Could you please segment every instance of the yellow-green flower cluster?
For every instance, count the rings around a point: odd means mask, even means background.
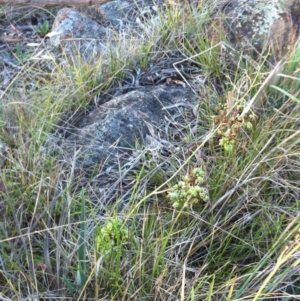
[[[234,150],[236,144],[240,139],[241,129],[252,130],[253,126],[253,122],[255,121],[256,117],[254,114],[250,113],[246,114],[243,118],[241,117],[242,107],[237,105],[231,110],[228,109],[225,104],[216,107],[216,111],[218,116],[214,118],[214,124],[219,126],[218,129],[217,134],[219,137],[219,145],[223,147],[225,151],[230,152]]]
[[[172,187],[168,195],[169,198],[173,204],[174,209],[186,209],[197,203],[206,202],[209,200],[208,192],[205,183],[205,171],[201,168],[194,168],[191,173],[184,176],[182,180]]]
[[[114,218],[108,222],[100,229],[96,232],[96,245],[97,251],[101,253],[105,253],[108,251],[112,250],[113,247],[119,245],[128,239],[128,231],[124,226],[124,224],[122,220],[118,218]]]

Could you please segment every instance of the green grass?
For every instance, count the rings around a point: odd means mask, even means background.
[[[25,83],[33,79],[37,88],[31,92],[18,92],[12,84],[3,97],[0,109],[0,140],[9,147],[2,160],[0,175],[2,185],[0,203],[0,263],[0,300],[22,300],[38,296],[42,299],[81,300],[295,300],[299,294],[299,222],[300,190],[298,182],[300,169],[299,88],[299,49],[288,59],[276,82],[266,84],[265,80],[270,73],[263,59],[257,64],[234,55],[231,59],[234,64],[229,68],[222,63],[222,46],[214,47],[204,38],[209,9],[200,6],[198,11],[185,4],[180,7],[171,6],[146,28],[145,35],[138,37],[118,37],[108,53],[99,58],[96,67],[75,59],[64,67],[53,60],[53,73],[43,82],[38,82],[34,67],[28,61],[19,76]],[[118,201],[107,206],[106,213],[99,215],[90,198],[88,187],[80,188],[78,176],[74,171],[75,158],[66,163],[58,155],[45,153],[45,145],[49,145],[49,138],[59,129],[61,119],[75,115],[85,110],[97,95],[116,87],[138,68],[144,70],[155,61],[177,57],[182,62],[193,64],[199,73],[189,80],[200,96],[195,118],[189,122],[183,115],[186,136],[177,142],[178,147],[171,156],[154,153],[138,145],[136,151],[141,157],[141,167],[128,173],[133,188],[129,202],[123,212],[118,211]],[[205,171],[205,179],[209,192],[209,201],[200,200],[183,210],[174,209],[168,195],[172,188],[194,169],[200,167]],[[241,112],[259,92],[260,111],[253,106],[249,110],[257,116],[251,120],[252,128],[240,127],[232,147],[227,151],[218,143],[223,136],[218,130],[231,130],[230,117]],[[231,123],[244,125],[246,118]],[[224,105],[222,115],[217,107]],[[181,63],[175,63],[179,71]]]

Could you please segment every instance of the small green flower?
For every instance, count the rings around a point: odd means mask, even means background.
[[[179,193],[175,191],[174,191],[170,193],[169,196],[172,201],[177,201],[175,200],[179,199]]]
[[[202,168],[196,168],[191,172],[196,176],[197,176],[201,178],[203,178],[205,174]]]
[[[180,203],[179,202],[175,202],[174,201],[173,206],[175,209],[179,209],[180,205]]]
[[[245,123],[246,128],[251,130],[253,127],[252,123],[248,121],[248,122]]]
[[[229,153],[232,153],[234,149],[234,145],[229,143],[228,143],[224,145],[224,150]]]
[[[185,175],[183,178],[184,183],[188,181],[189,181],[189,179],[188,175]]]
[[[185,175],[182,179],[184,181],[179,181],[178,184],[174,185],[169,192],[168,195],[169,198],[173,204],[173,208],[178,209],[186,209],[190,207],[194,204],[196,204],[202,201],[207,202],[209,198],[207,189],[203,186],[205,175],[203,168],[194,168],[190,174]]]
[[[96,231],[96,238],[95,236],[96,244],[96,248],[99,253],[103,253],[104,254],[110,251],[111,251],[112,247],[118,245],[122,244],[123,241],[127,240],[129,236],[128,231],[124,226],[122,220],[118,218],[113,218],[113,219],[105,224],[100,230],[101,231]]]
[[[224,132],[224,137],[228,138],[231,134],[231,129],[227,129],[225,133]]]

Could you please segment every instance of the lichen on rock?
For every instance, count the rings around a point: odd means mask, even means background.
[[[298,38],[300,22],[300,4],[298,0],[228,0],[220,2],[213,14],[212,23],[208,31],[211,36],[214,43],[223,40],[230,42],[237,50],[247,51],[251,51],[254,57],[258,57],[263,53],[270,52],[273,61],[278,61],[292,50]]]

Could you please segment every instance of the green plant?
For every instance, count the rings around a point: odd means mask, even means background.
[[[32,55],[32,50],[29,50],[23,51],[22,44],[18,43],[16,45],[15,52],[15,56],[19,63],[23,65],[24,64],[29,60]]]
[[[153,45],[151,43],[147,43],[144,47],[142,46],[140,50],[141,52],[139,60],[139,64],[142,71],[145,71],[146,69],[149,65],[149,59],[151,52],[152,47],[153,49]]]
[[[113,218],[104,224],[103,227],[99,228],[99,226],[95,234],[95,238],[96,248],[97,252],[105,256],[108,253],[112,251],[114,247],[118,247],[119,246],[128,239],[128,230],[124,227],[124,223],[121,219],[116,217],[117,218]]]
[[[78,243],[78,265],[76,273],[76,280],[75,284],[68,279],[65,275],[62,277],[62,281],[65,283],[68,288],[70,292],[75,293],[73,292],[77,291],[81,292],[82,288],[85,286],[87,279],[88,270],[87,269],[87,255],[86,257],[87,249],[87,243],[86,226],[85,199],[84,194],[82,194],[81,215],[80,221],[81,219],[80,227]]]
[[[183,177],[182,181],[180,181],[169,190],[168,196],[172,203],[175,209],[187,209],[191,207],[196,204],[201,204],[202,202],[206,203],[209,199],[208,190],[207,191],[205,176],[206,178],[205,171],[201,168],[194,168],[192,171]]]
[[[251,113],[247,113],[245,116],[241,117],[241,115],[243,108],[242,106],[237,104],[233,101],[233,97],[231,93],[228,93],[227,98],[227,102],[219,104],[215,109],[217,115],[214,119],[214,123],[218,128],[217,133],[219,141],[219,145],[223,147],[226,152],[231,153],[235,150],[238,142],[240,142],[242,132],[246,130],[250,131],[253,127],[256,118],[255,114]]]
[[[43,35],[45,35],[50,31],[50,27],[49,22],[48,20],[44,20],[42,24],[37,28],[37,32]]]
[[[99,288],[105,288],[110,291],[115,293],[118,292],[124,281],[122,264],[122,260],[126,260],[125,243],[129,241],[129,232],[125,225],[123,220],[118,217],[112,217],[102,226],[96,226],[95,235],[95,259],[96,257],[95,276],[96,285],[95,295],[99,296]]]

